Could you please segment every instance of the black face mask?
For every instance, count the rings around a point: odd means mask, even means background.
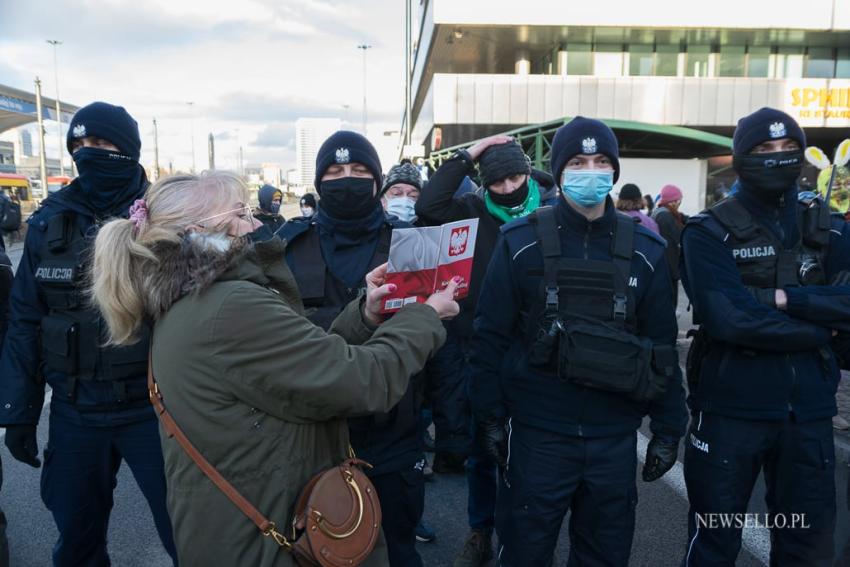
[[[511,208],[523,205],[528,197],[529,191],[528,180],[526,179],[521,186],[512,192],[507,194],[498,194],[488,188],[488,194],[493,203],[502,207]]]
[[[733,167],[742,181],[754,191],[765,196],[778,197],[793,187],[802,170],[804,155],[802,149],[789,151],[760,154],[737,155],[733,157]]]
[[[97,148],[82,148],[73,153],[73,158],[79,173],[77,180],[85,198],[93,209],[100,213],[114,213],[125,204],[129,205],[129,201],[136,197],[139,192],[142,169],[136,160],[113,151]]]
[[[368,217],[376,207],[376,199],[374,195],[374,178],[345,177],[321,182],[321,207],[329,216],[340,219],[358,219]]]

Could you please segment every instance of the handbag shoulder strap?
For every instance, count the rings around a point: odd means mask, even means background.
[[[209,479],[255,524],[264,536],[273,538],[278,545],[289,551],[292,551],[292,544],[285,535],[277,530],[275,522],[271,521],[261,513],[231,484],[205,458],[190,441],[165,407],[163,402],[163,398],[153,375],[152,366],[152,347],[148,357],[148,384],[149,398],[166,432],[178,442],[186,453]]]

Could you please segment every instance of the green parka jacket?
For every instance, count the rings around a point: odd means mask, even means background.
[[[374,330],[363,321],[358,300],[344,310],[327,333],[306,320],[295,281],[283,258],[284,244],[276,238],[233,258],[214,282],[181,298],[156,322],[153,340],[153,370],[167,408],[193,444],[258,510],[280,526],[290,526],[297,494],[313,475],[342,461],[348,455],[348,417],[391,410],[404,394],[410,376],[419,371],[445,339],[444,329],[434,310],[424,305],[410,305]],[[168,504],[181,566],[294,566],[293,558],[265,536],[215,487],[178,445],[161,430],[168,490]],[[387,565],[383,537],[365,565]]]

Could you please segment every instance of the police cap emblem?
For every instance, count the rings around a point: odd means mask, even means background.
[[[589,137],[582,140],[582,149],[584,154],[593,154],[597,153],[597,143],[596,139],[592,137]]]
[[[75,138],[79,138],[86,137],[86,128],[84,124],[78,124],[73,128],[72,133]]]
[[[769,127],[770,136],[774,139],[778,138],[787,137],[787,130],[785,124],[781,122],[773,122]]]
[[[335,159],[337,164],[345,164],[350,162],[350,153],[348,148],[338,148],[335,153]]]

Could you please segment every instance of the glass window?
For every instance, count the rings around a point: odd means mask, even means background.
[[[653,72],[653,58],[654,60],[653,47],[650,45],[629,45],[629,76],[651,76]]]
[[[593,75],[593,59],[590,44],[567,44],[567,75]]]
[[[622,45],[596,45],[594,53],[594,75],[602,77],[618,77],[623,75],[623,49]]]
[[[692,77],[705,77],[709,76],[709,59],[711,55],[711,50],[710,46],[704,45],[695,45],[693,46],[688,46],[686,56],[686,66],[685,75]]]
[[[850,78],[850,48],[840,48],[837,51],[836,69],[835,78]]]
[[[654,74],[657,76],[677,76],[678,72],[679,47],[676,45],[658,45],[656,48],[655,69]]]
[[[803,53],[802,48],[792,47],[780,47],[777,51],[776,59],[775,78],[801,78],[803,75]]]
[[[815,78],[833,78],[835,73],[835,65],[834,50],[831,48],[809,48],[806,60],[806,67],[805,76]]]
[[[769,77],[769,67],[771,51],[770,47],[749,47],[747,58],[747,77]]]
[[[745,48],[742,46],[721,46],[719,52],[719,76],[732,77],[739,77],[744,76],[745,60]]]

